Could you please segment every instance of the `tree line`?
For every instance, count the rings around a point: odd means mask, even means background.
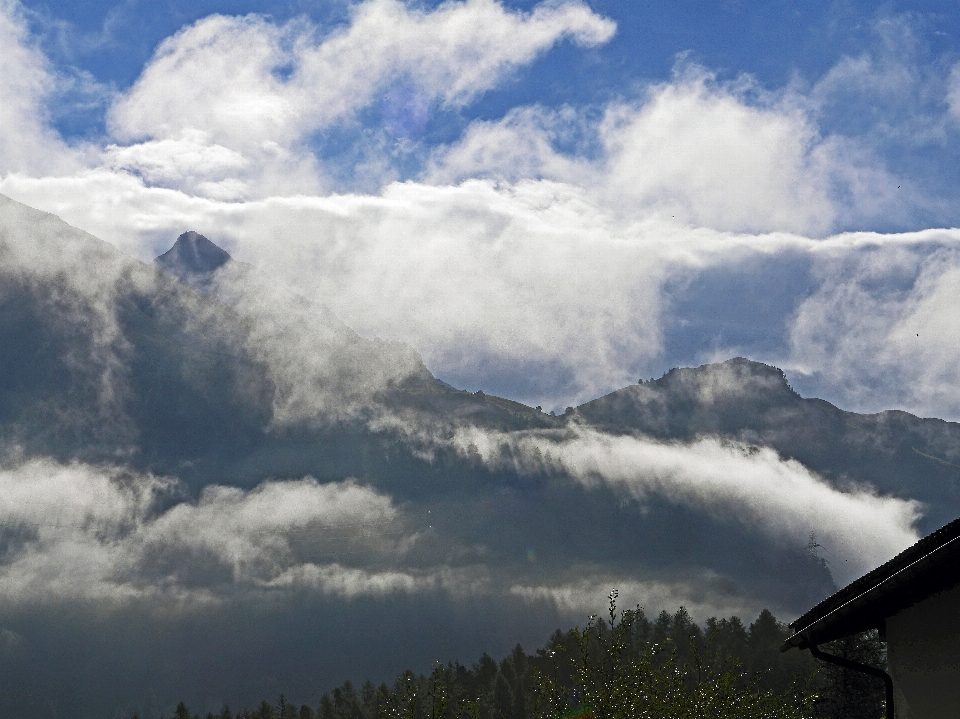
[[[486,653],[470,667],[458,663],[438,664],[429,675],[405,671],[391,684],[366,682],[358,688],[349,681],[322,695],[318,706],[296,705],[281,695],[279,701],[233,711],[226,705],[218,714],[194,715],[184,703],[178,705],[171,719],[636,719],[877,719],[883,712],[883,685],[877,679],[813,659],[807,651],[778,651],[790,630],[766,609],[748,626],[738,618],[710,619],[700,627],[684,608],[649,619],[640,608],[620,611],[613,591],[606,617],[593,616],[585,627],[555,632],[544,646],[530,655],[519,645],[498,662]],[[886,652],[875,631],[823,646],[828,652],[883,668]]]

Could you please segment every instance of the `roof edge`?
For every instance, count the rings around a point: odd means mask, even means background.
[[[894,572],[883,577],[824,614],[812,617],[781,645],[781,652],[796,647],[801,649],[869,629],[881,627],[886,618],[932,595],[960,584],[960,574],[955,573],[952,579],[947,575],[933,571],[941,564],[948,563],[960,553],[960,533],[938,544]],[[875,571],[881,570],[922,544],[922,540]],[[826,603],[851,589],[868,574],[821,603]],[[943,528],[957,528],[959,519]]]

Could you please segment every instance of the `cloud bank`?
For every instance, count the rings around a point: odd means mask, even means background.
[[[408,134],[438,113],[466,107],[498,88],[565,38],[583,47],[603,46],[615,33],[615,24],[579,3],[543,4],[521,13],[489,0],[448,3],[428,11],[388,0],[359,3],[341,27],[323,28],[298,19],[281,25],[261,15],[205,17],[163,41],[134,84],[117,95],[108,112],[108,139],[77,168],[77,151],[51,135],[44,106],[57,76],[27,36],[16,4],[4,5],[5,51],[11,124],[25,130],[10,147],[36,147],[30,157],[61,158],[63,166],[28,167],[12,156],[0,164],[0,191],[59,215],[145,260],[160,252],[185,228],[197,229],[312,300],[325,304],[362,334],[407,342],[445,380],[555,409],[583,401],[679,362],[691,364],[741,353],[788,368],[807,387],[854,410],[898,406],[925,414],[960,417],[947,369],[915,373],[883,332],[843,332],[861,343],[849,351],[808,331],[839,292],[827,264],[837,261],[867,283],[866,247],[830,233],[844,227],[935,211],[917,185],[894,179],[881,151],[892,142],[949,142],[952,83],[950,72],[917,71],[908,19],[877,23],[875,46],[841,62],[814,83],[767,89],[748,76],[722,81],[708,69],[681,57],[670,80],[647,84],[597,108],[523,106],[467,125],[460,136],[429,148]],[[698,277],[710,272],[716,296],[743,292],[730,272],[799,262],[814,267],[796,294],[773,308],[761,298],[725,311],[693,293]],[[364,194],[337,193],[325,132],[359,127],[358,154],[346,153],[358,173],[372,172],[379,190]],[[846,132],[835,120],[838,104],[855,86],[889,108],[893,124]],[[725,325],[747,326],[774,311],[775,338],[728,337]],[[904,238],[877,234],[872,252],[894,264]],[[676,307],[692,307],[708,326],[684,330]],[[397,183],[399,156],[422,158],[422,167]],[[953,357],[957,344],[940,333],[937,357]],[[843,372],[847,358],[878,357],[871,366]],[[912,115],[890,98],[905,91],[917,100]],[[846,312],[836,326],[855,324],[861,315]],[[380,106],[382,128],[369,125]]]
[[[171,604],[184,609],[302,587],[346,599],[364,595],[380,596],[425,588],[430,582],[391,567],[382,572],[373,568],[379,559],[401,556],[416,535],[403,529],[402,517],[388,497],[353,481],[319,484],[313,479],[264,483],[249,491],[217,485],[207,486],[195,501],[183,501],[184,490],[174,479],[135,474],[119,468],[32,460],[0,470],[0,515],[3,519],[5,552],[0,574],[0,591],[4,608],[73,602],[124,603],[148,600],[161,606]]]
[[[466,455],[472,450],[494,465],[510,465],[524,472],[564,471],[589,488],[607,484],[638,503],[656,496],[760,531],[768,542],[788,541],[800,547],[814,535],[824,545],[836,579],[841,586],[871,570],[918,540],[913,524],[919,516],[919,505],[914,501],[878,496],[868,488],[840,491],[794,460],[781,460],[772,449],[751,447],[710,438],[688,444],[659,442],[643,437],[613,436],[583,427],[566,432],[493,435],[474,429],[461,430],[454,441]]]

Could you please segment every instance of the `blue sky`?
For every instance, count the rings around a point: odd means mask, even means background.
[[[93,3],[7,1],[3,5],[5,134],[0,137],[0,192],[55,213],[145,261],[166,249],[183,229],[196,229],[298,291],[330,306],[359,332],[411,343],[437,375],[456,385],[558,409],[674,367],[743,355],[783,366],[797,387],[855,410],[901,409],[960,418],[955,372],[960,342],[949,322],[960,202],[960,7],[957,3],[751,2],[461,2]]]
[[[669,78],[680,56],[701,64],[725,81],[748,73],[763,89],[776,90],[791,84],[809,87],[846,57],[893,55],[919,73],[943,73],[959,56],[955,39],[960,29],[960,8],[957,3],[755,2],[725,0],[713,3],[683,2],[593,2],[590,8],[617,23],[617,32],[609,41],[587,51],[562,42],[510,76],[500,85],[453,112],[435,112],[419,133],[428,144],[451,141],[472,119],[495,119],[519,105],[596,107],[631,94],[639,87]],[[70,138],[103,136],[105,105],[111,93],[126,90],[135,81],[160,42],[187,25],[215,13],[228,15],[263,14],[278,23],[309,17],[318,33],[332,32],[350,23],[349,2],[176,2],[154,3],[34,2],[24,2],[32,31],[51,60],[65,71],[82,74],[97,84],[87,89],[100,97],[65,97],[55,112],[57,129]],[[858,135],[891,118],[877,117],[878,111],[897,109],[877,107],[877,98],[846,97],[842,107],[829,107],[817,118],[822,131]],[[923,170],[899,148],[887,148],[893,166],[920,181]],[[333,133],[317,139],[317,152],[336,155],[352,137]],[[942,164],[942,146],[923,153],[924,164]],[[529,12],[536,2],[507,2],[505,7]],[[367,123],[382,121],[375,109],[362,119]],[[440,3],[423,1],[415,6],[429,10]],[[952,173],[957,157],[950,152],[950,167],[938,169]],[[420,168],[415,163],[405,168],[408,175]]]
[[[593,103],[625,92],[633,83],[668,77],[676,54],[690,52],[696,59],[730,77],[746,71],[768,86],[784,85],[798,75],[810,81],[820,76],[844,56],[873,51],[877,46],[877,21],[905,22],[914,34],[920,59],[954,59],[958,51],[954,40],[960,20],[960,10],[954,2],[901,3],[809,2],[749,2],[734,0],[711,3],[688,2],[614,2],[609,0],[589,3],[598,14],[614,19],[618,27],[616,37],[586,56],[567,47],[558,47],[519,75],[517,84],[495,92],[504,108],[527,101]],[[211,14],[241,15],[251,13],[265,14],[280,22],[306,16],[326,30],[349,23],[349,2],[162,2],[29,2],[22,3],[30,12],[30,26],[54,61],[89,71],[98,80],[122,89],[133,83],[160,41],[187,25]],[[506,7],[529,11],[537,2],[505,2]],[[441,3],[424,1],[416,6],[429,9]]]
[[[873,50],[876,45],[874,23],[885,18],[910,21],[928,58],[955,56],[960,9],[955,2],[937,1],[923,3],[867,2],[746,2],[742,0],[711,2],[616,2],[608,0],[589,4],[595,11],[618,22],[618,35],[587,58],[559,47],[519,77],[518,86],[495,94],[519,102],[595,102],[623,92],[631,83],[669,76],[676,53],[690,52],[706,65],[731,75],[747,71],[769,86],[784,85],[797,73],[808,79],[819,77],[843,56]],[[115,2],[30,2],[23,3],[32,12],[31,26],[55,61],[87,70],[100,81],[127,88],[136,78],[159,42],[185,25],[215,13],[234,15],[253,13],[266,14],[281,22],[305,15],[326,29],[349,22],[349,2]],[[511,9],[530,10],[537,2],[506,2]],[[421,2],[419,8],[437,7],[438,2]],[[547,82],[533,80],[544,72]]]

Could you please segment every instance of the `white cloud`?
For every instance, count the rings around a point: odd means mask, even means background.
[[[234,142],[238,139],[260,141],[286,139],[288,125],[297,121],[295,109],[281,95],[283,84],[272,72],[284,63],[280,44],[283,30],[259,16],[233,17],[213,15],[194,23],[163,42],[132,88],[116,101],[109,115],[111,131],[121,139],[165,139],[181,135],[184,130],[201,131],[211,136],[214,142]]]
[[[577,2],[540,4],[527,13],[509,11],[494,0],[448,2],[431,11],[414,9],[396,0],[370,0],[355,6],[349,25],[318,38],[321,30],[300,19],[280,27],[260,15],[206,17],[165,40],[132,88],[119,98],[109,112],[109,127],[118,140],[147,142],[147,147],[112,148],[113,159],[121,152],[141,165],[186,171],[187,187],[205,162],[180,167],[184,141],[191,145],[187,152],[193,159],[206,160],[221,146],[242,153],[256,168],[256,194],[262,196],[272,191],[316,191],[320,171],[299,145],[314,131],[347,120],[399,81],[417,88],[423,108],[433,103],[459,107],[500,83],[507,74],[531,61],[566,36],[585,46],[607,42],[616,26]],[[194,147],[201,137],[212,146],[207,152]],[[223,165],[214,163],[214,175]]]
[[[594,577],[558,584],[535,585],[517,584],[510,588],[510,592],[532,602],[550,602],[564,614],[582,623],[584,617],[600,613],[607,604],[610,591],[616,589],[618,593],[617,606],[621,611],[637,607],[653,613],[668,607],[671,612],[683,606],[695,621],[702,622],[712,617],[749,617],[757,615],[763,608],[771,608],[766,604],[732,590],[729,581],[709,571],[698,571],[684,577],[639,580],[634,576],[613,576]],[[774,607],[776,616],[789,616],[790,612]]]
[[[49,62],[39,49],[32,44],[17,0],[0,0],[0,174],[19,172],[38,174],[71,172],[79,166],[78,161],[50,125],[46,102],[55,89],[57,81]]]
[[[838,132],[857,137],[867,144],[878,144],[889,141],[914,149],[928,143],[940,146],[945,137],[944,95],[949,83],[942,61],[924,57],[924,30],[919,26],[918,15],[904,13],[898,16],[880,16],[870,24],[870,36],[863,51],[855,56],[844,56],[810,87],[806,101],[819,115],[836,117]]]
[[[287,278],[295,287],[329,305],[347,324],[368,335],[400,339],[414,346],[434,371],[467,375],[486,359],[498,366],[552,361],[558,374],[570,376],[569,384],[547,397],[530,397],[534,404],[559,403],[568,398],[593,396],[600,388],[632,380],[632,366],[658,352],[658,286],[661,260],[635,237],[625,236],[572,187],[547,183],[525,183],[499,189],[489,182],[472,181],[455,188],[397,184],[386,189],[380,198],[351,196],[269,203],[238,219],[239,244],[254,257],[270,257],[269,272]],[[286,216],[283,232],[273,218]]]
[[[297,566],[287,570],[268,582],[266,586],[277,589],[310,588],[327,595],[332,595],[347,599],[351,599],[361,596],[381,597],[399,593],[410,593],[424,590],[432,584],[428,579],[425,583],[419,576],[405,572],[388,570],[373,572],[357,568],[345,567],[337,563],[321,566],[312,563]]]
[[[925,416],[960,417],[960,395],[955,391],[960,377],[960,337],[954,319],[960,311],[957,292],[960,287],[960,233],[953,231],[929,231],[900,239],[866,235],[861,246],[841,253],[824,248],[819,264],[823,279],[819,291],[801,304],[790,327],[793,357],[799,370],[818,376],[820,382],[853,409],[874,412],[896,406]]]
[[[711,78],[696,67],[675,82],[651,89],[650,98],[638,106],[610,107],[601,132],[608,156],[608,186],[616,201],[647,212],[673,216],[694,225],[744,232],[789,231],[822,234],[830,228],[836,214],[829,190],[829,168],[821,155],[825,153],[815,125],[801,111],[783,106],[765,107],[747,104],[735,91],[716,87]]]
[[[434,151],[425,174],[428,181],[435,184],[451,184],[473,178],[490,178],[512,182],[528,179],[549,179],[587,187],[603,179],[601,172],[589,163],[559,152],[554,145],[586,124],[577,111],[568,107],[556,113],[539,107],[522,107],[513,109],[500,121],[476,121],[470,124],[461,138],[453,144]]]
[[[179,138],[155,140],[129,146],[109,145],[104,152],[104,166],[114,170],[127,170],[135,173],[152,185],[176,185],[200,194],[226,200],[237,199],[246,195],[246,185],[231,176],[242,171],[250,162],[243,155],[236,151],[211,142],[207,133],[193,129],[185,129]],[[222,187],[225,182],[238,183],[235,190],[226,194],[201,191],[201,182],[213,183]]]
[[[639,502],[655,496],[761,530],[772,542],[787,542],[802,548],[813,533],[824,546],[836,580],[843,585],[886,561],[919,539],[913,524],[920,514],[917,502],[877,495],[868,489],[838,490],[794,460],[781,460],[774,451],[706,438],[689,444],[659,442],[643,437],[607,435],[584,427],[560,433],[537,432],[505,434],[490,433],[477,429],[461,429],[454,441],[465,454],[472,447],[491,465],[505,464],[528,472],[560,467],[588,487],[607,484]]]
[[[90,467],[57,465],[50,462],[38,461],[0,471],[0,509],[9,544],[8,559],[0,570],[0,594],[7,603],[16,604],[46,599],[97,598],[104,596],[128,596],[136,590],[110,579],[119,566],[127,562],[120,539],[137,526],[155,498],[169,488],[168,482],[152,477],[125,483],[122,471],[101,472]]]
[[[183,492],[175,480],[135,474],[116,468],[33,460],[0,470],[0,515],[7,549],[0,567],[0,596],[6,606],[69,600],[121,602],[149,598],[201,604],[227,600],[248,594],[308,585],[323,593],[349,598],[365,594],[379,595],[434,586],[429,582],[397,570],[371,570],[344,563],[400,555],[410,537],[389,497],[351,481],[321,484],[311,479],[265,483],[249,491],[211,484],[195,502],[181,502],[162,509]]]
[[[302,296],[292,292],[269,275],[250,270],[249,266],[230,263],[217,272],[210,286],[218,298],[240,311],[248,321],[244,345],[248,353],[262,363],[274,387],[273,420],[276,425],[315,421],[323,423],[370,413],[377,404],[377,393],[413,376],[427,376],[420,357],[405,343],[361,339],[322,304],[306,302]]]
[[[592,12],[587,5],[579,2],[540,3],[529,13],[510,12],[494,0],[469,0],[442,4],[433,12],[414,11],[395,0],[372,0],[357,7],[350,29],[304,51],[302,73],[310,90],[339,78],[334,85],[340,101],[327,103],[326,112],[351,109],[368,98],[375,87],[386,79],[407,76],[417,85],[445,104],[462,105],[497,85],[508,72],[530,62],[561,39],[568,38],[587,47],[606,43],[615,33],[615,23]]]
[[[514,182],[531,178],[544,178],[577,186],[609,211],[628,220],[654,216],[689,225],[745,233],[787,231],[822,237],[837,223],[876,217],[907,193],[897,194],[889,176],[866,148],[848,138],[820,135],[811,101],[789,90],[778,94],[761,92],[749,77],[722,85],[704,68],[679,64],[672,82],[651,86],[639,101],[610,103],[599,122],[570,107],[554,112],[538,107],[513,108],[501,121],[475,121],[453,145],[434,151],[425,176],[431,183],[456,182],[475,176]],[[557,149],[572,146],[576,152]]]

